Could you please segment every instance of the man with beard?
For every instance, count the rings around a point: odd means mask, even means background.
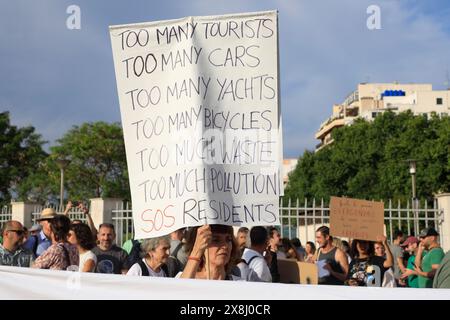
[[[17,221],[7,221],[4,226],[2,231],[3,239],[3,245],[0,244],[0,265],[23,267],[30,267],[34,259],[32,252],[26,249],[22,248],[22,244],[24,235],[24,229],[21,223]]]
[[[97,265],[95,271],[96,273],[125,274],[127,273],[126,264],[127,255],[126,251],[119,247],[114,244],[116,236],[113,224],[106,223],[100,224],[99,230],[97,236],[98,242],[98,246],[92,249],[92,252],[96,255],[97,259]]]
[[[346,278],[349,270],[348,259],[345,253],[341,250],[333,245],[333,239],[330,235],[330,232],[328,226],[322,226],[316,230],[316,241],[319,245],[317,257],[317,261],[325,260],[325,265],[322,267],[329,272],[329,275],[324,277],[319,278],[319,284],[334,285],[343,285]]]
[[[419,280],[418,282],[419,288],[431,288],[433,283],[433,279],[437,271],[444,256],[444,251],[440,246],[438,242],[438,238],[439,234],[434,228],[429,227],[422,230],[419,235],[420,242],[418,250],[415,259],[415,271],[417,271]],[[423,257],[422,253],[426,250],[426,254]]]

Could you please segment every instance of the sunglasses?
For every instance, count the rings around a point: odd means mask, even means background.
[[[24,230],[6,230],[9,231],[14,232],[19,236],[23,235],[25,232]]]

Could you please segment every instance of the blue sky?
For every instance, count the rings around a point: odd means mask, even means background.
[[[278,9],[279,13],[281,103],[284,129],[284,156],[297,158],[306,149],[312,150],[318,142],[313,135],[320,125],[331,113],[331,104],[340,102],[361,82],[431,82],[436,89],[443,89],[450,63],[450,3],[445,0],[278,0],[228,0],[224,1],[202,0],[176,1],[131,0],[123,1],[92,0],[88,1],[40,0],[0,0],[0,111],[10,111],[13,124],[20,126],[31,125],[52,145],[72,126],[89,121],[120,121],[120,116],[108,26],[112,25],[179,18],[187,16],[209,15]],[[366,10],[369,5],[378,5],[381,10],[381,30],[369,30],[366,26],[367,15]],[[74,4],[81,8],[81,30],[66,29],[67,7]]]

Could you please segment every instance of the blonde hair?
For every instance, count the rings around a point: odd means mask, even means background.
[[[342,241],[340,238],[333,238],[332,245],[336,247],[345,252],[346,251]]]

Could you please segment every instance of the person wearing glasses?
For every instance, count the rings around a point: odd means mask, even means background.
[[[33,262],[34,258],[33,253],[29,250],[23,248],[22,245],[25,232],[23,227],[21,223],[17,221],[12,220],[5,223],[2,231],[3,241],[3,245],[0,245],[0,265],[9,266],[26,267],[30,267]]]
[[[37,220],[41,226],[41,230],[37,235],[29,237],[28,241],[24,245],[25,248],[33,252],[33,253],[37,258],[42,254],[52,245],[51,234],[51,230],[50,223],[57,215],[56,211],[52,208],[44,208]]]

